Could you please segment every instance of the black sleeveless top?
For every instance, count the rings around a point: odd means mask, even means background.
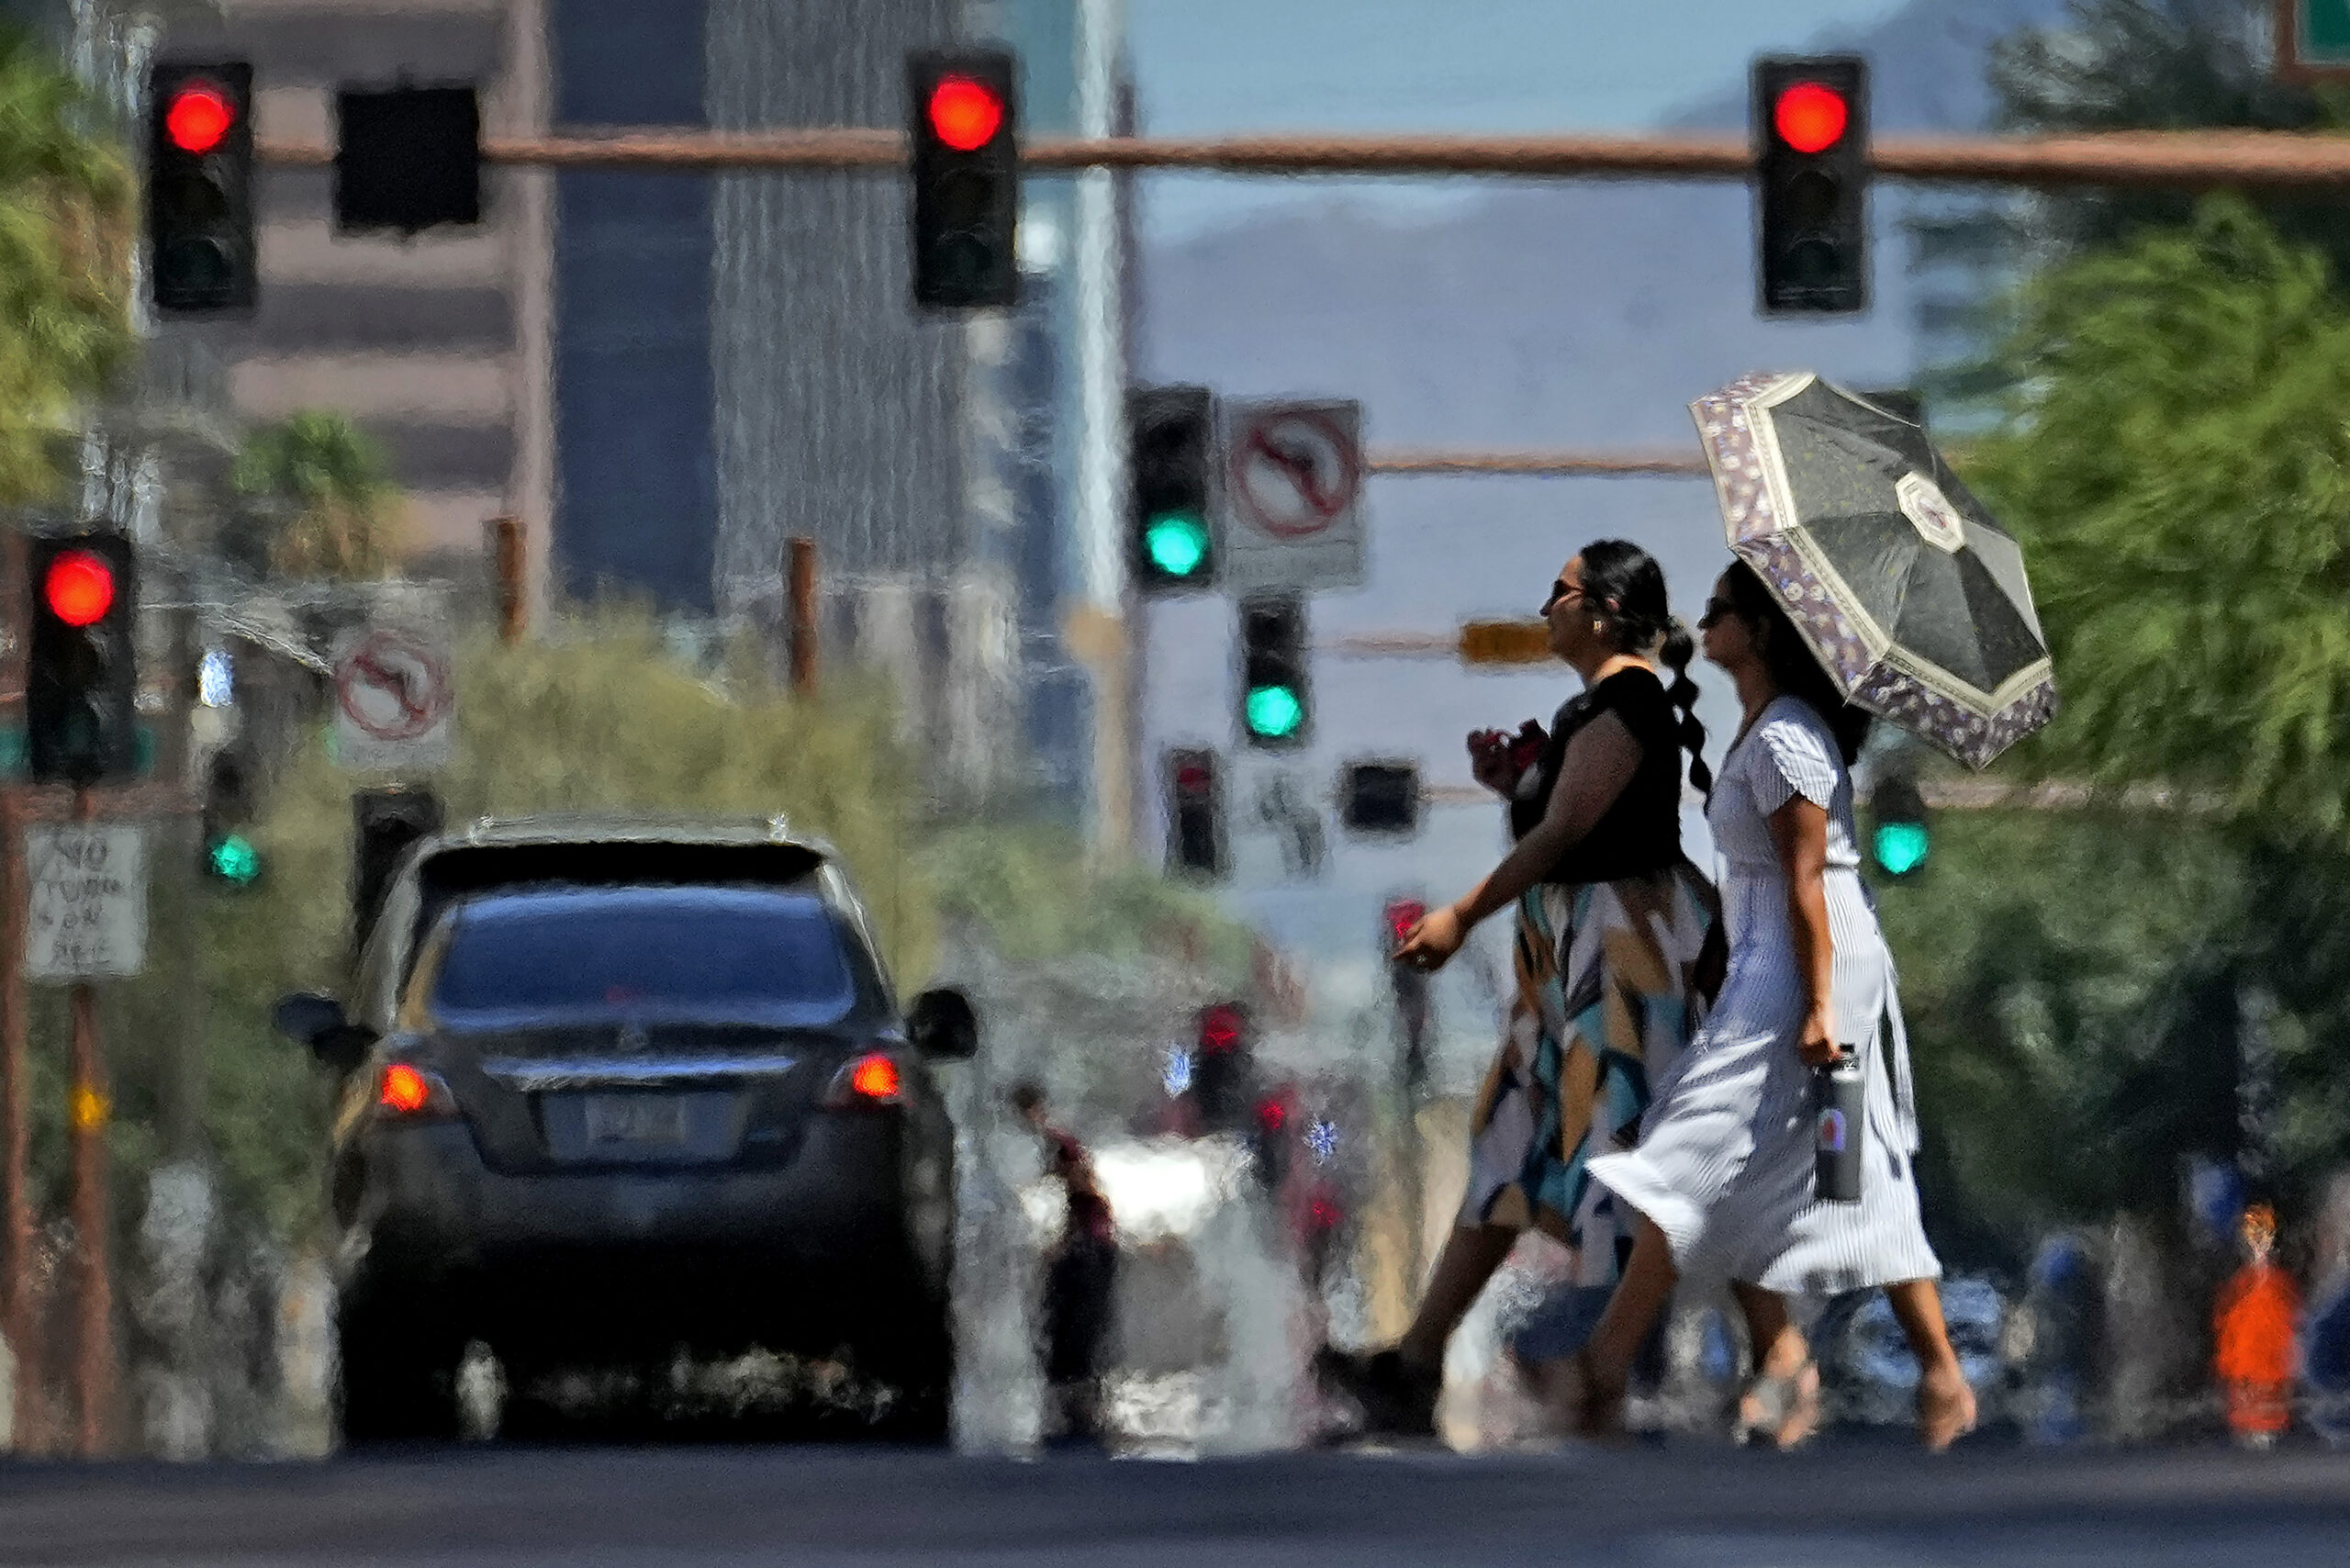
[[[1667,869],[1680,861],[1680,800],[1683,777],[1678,715],[1655,672],[1634,665],[1611,675],[1561,706],[1555,716],[1546,746],[1509,809],[1513,835],[1520,839],[1539,823],[1547,810],[1567,746],[1575,734],[1605,713],[1614,712],[1641,749],[1640,763],[1620,794],[1582,840],[1569,848],[1543,879],[1554,883],[1600,882]]]

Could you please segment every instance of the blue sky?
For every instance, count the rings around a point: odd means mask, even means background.
[[[1645,129],[1681,106],[1739,80],[1754,52],[1800,48],[1826,29],[1841,33],[1877,23],[1899,8],[1900,0],[1127,0],[1129,43],[1146,130],[1172,135],[1260,130],[1571,131]],[[1153,235],[1165,239],[1231,222],[1267,202],[1296,198],[1296,190],[1231,179],[1159,177],[1152,181],[1144,208]],[[1349,182],[1355,197],[1405,211],[1428,211],[1432,189]]]

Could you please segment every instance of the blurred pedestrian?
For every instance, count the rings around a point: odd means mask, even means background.
[[[1922,1439],[1937,1450],[1974,1426],[1976,1403],[1948,1337],[1935,1284],[1942,1271],[1923,1232],[1912,1162],[1918,1142],[1906,1044],[1889,955],[1859,873],[1850,766],[1868,728],[1868,714],[1848,706],[1762,580],[1741,561],[1721,576],[1702,621],[1707,657],[1734,678],[1744,714],[1708,806],[1715,844],[1728,865],[1729,973],[1714,1011],[1673,1067],[1661,1077],[1638,1148],[1594,1159],[1591,1175],[1637,1214],[1635,1245],[1613,1298],[1577,1361],[1576,1424],[1591,1433],[1620,1429],[1624,1389],[1633,1358],[1684,1274],[1736,1281],[1752,1311],[1756,1292],[1828,1294],[1883,1286],[1921,1369],[1917,1408]],[[1860,1053],[1864,1156],[1857,1202],[1816,1201],[1814,1069],[1835,1064],[1847,1049]]]
[[[2215,1348],[2214,1370],[2230,1430],[2239,1443],[2248,1447],[2270,1447],[2291,1423],[2300,1306],[2300,1294],[2290,1276],[2272,1260],[2277,1221],[2271,1207],[2256,1202],[2246,1208],[2240,1232],[2248,1261],[2222,1286],[2214,1312]]]
[[[1065,1221],[1059,1237],[1047,1251],[1043,1299],[1045,1363],[1056,1434],[1066,1441],[1100,1441],[1103,1435],[1101,1404],[1102,1354],[1111,1320],[1118,1263],[1113,1213],[1098,1184],[1091,1155],[1075,1137],[1050,1120],[1041,1088],[1025,1081],[1009,1091],[1011,1107],[1044,1140],[1046,1175],[1061,1183],[1066,1198]]]
[[[1472,892],[1422,918],[1401,943],[1394,961],[1424,973],[1441,968],[1482,920],[1514,906],[1516,982],[1501,1044],[1472,1111],[1468,1192],[1408,1330],[1396,1346],[1368,1356],[1325,1350],[1317,1362],[1326,1378],[1356,1399],[1373,1430],[1431,1434],[1447,1341],[1525,1229],[1537,1228],[1577,1251],[1576,1282],[1587,1286],[1613,1282],[1619,1238],[1606,1195],[1588,1181],[1586,1159],[1634,1138],[1653,1078],[1671,1065],[1710,991],[1698,974],[1718,913],[1712,888],[1682,852],[1683,748],[1696,789],[1710,786],[1687,668],[1692,640],[1670,614],[1663,572],[1643,549],[1624,541],[1597,541],[1567,561],[1541,602],[1551,651],[1581,675],[1584,689],[1559,710],[1548,734],[1530,721],[1515,738],[1492,730],[1468,737],[1474,776],[1506,800],[1515,846]]]

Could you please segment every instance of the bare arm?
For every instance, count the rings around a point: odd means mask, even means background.
[[[1434,967],[1449,958],[1475,924],[1514,902],[1541,879],[1565,852],[1583,840],[1627,789],[1641,761],[1641,746],[1616,714],[1603,713],[1568,742],[1544,816],[1475,889],[1448,908],[1431,912],[1398,950],[1397,959]]]
[[[1833,946],[1825,899],[1824,878],[1828,819],[1826,810],[1797,793],[1771,814],[1767,822],[1787,885],[1788,913],[1796,956],[1806,988],[1807,1012],[1797,1047],[1807,1064],[1821,1066],[1833,1062],[1839,1052],[1832,1005]]]

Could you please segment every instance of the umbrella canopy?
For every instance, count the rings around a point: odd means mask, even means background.
[[[2053,674],[2017,544],[1957,479],[1917,424],[1809,373],[1749,375],[1692,403],[1733,550],[1759,573],[1847,698],[1977,769],[2048,722],[2057,709]]]

